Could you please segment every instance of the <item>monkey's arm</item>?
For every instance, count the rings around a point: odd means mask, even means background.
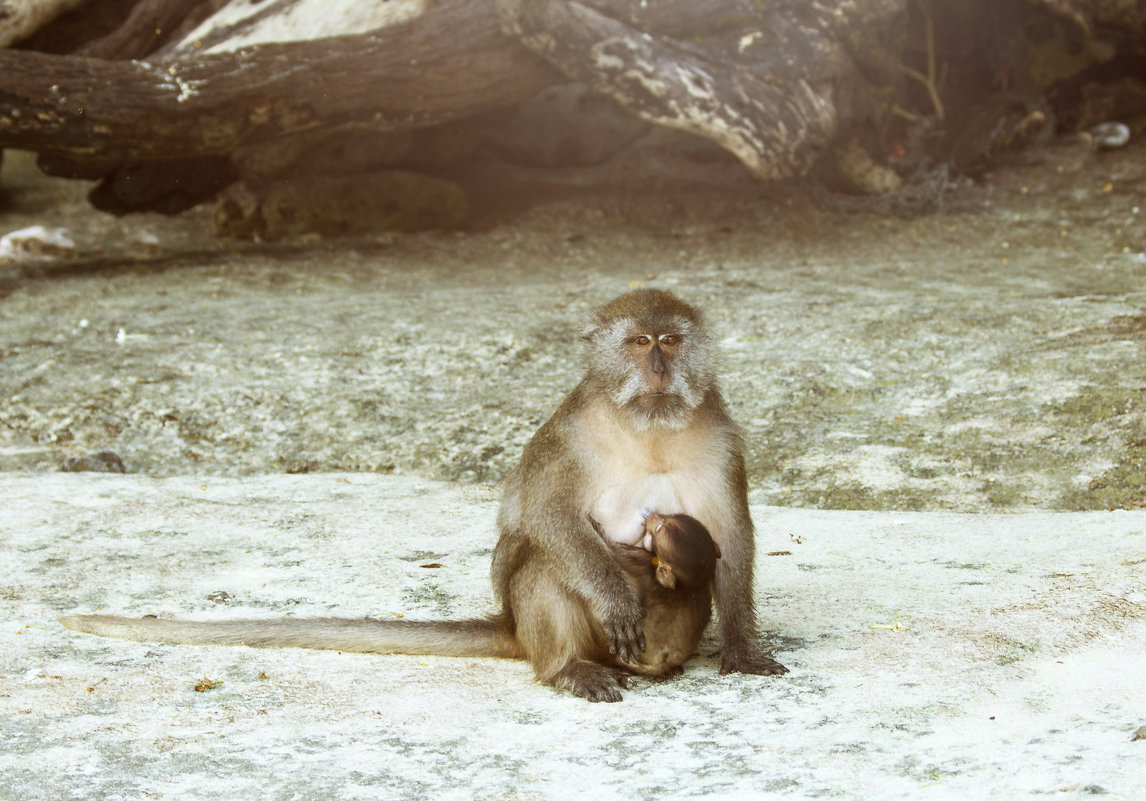
[[[738,672],[765,675],[787,674],[788,669],[762,652],[759,642],[753,587],[753,571],[755,555],[754,532],[747,501],[747,480],[742,452],[738,449],[729,463],[728,486],[733,489],[726,511],[728,516],[721,525],[722,530],[713,531],[713,535],[720,546],[722,557],[718,562],[714,587],[716,604],[723,643],[720,673]]]
[[[576,594],[586,599],[601,621],[611,653],[623,660],[637,662],[647,645],[641,623],[643,611],[636,592],[612,552],[591,527],[585,515],[568,510],[564,514],[558,513],[542,520],[541,530],[547,534],[539,542],[544,558],[562,584]]]
[[[528,449],[517,471],[508,484],[499,521],[501,532],[492,574],[498,594],[504,599],[504,588],[515,563],[524,548],[543,560],[558,582],[586,601],[599,617],[612,653],[624,660],[636,661],[646,645],[641,623],[642,609],[637,595],[608,546],[595,531],[576,489],[586,486],[587,478],[564,448],[550,446],[547,451],[551,456],[549,460],[534,459]]]

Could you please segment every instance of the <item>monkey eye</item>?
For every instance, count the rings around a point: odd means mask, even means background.
[[[650,344],[652,340],[649,336],[645,335],[638,335],[634,340],[635,344],[642,346],[646,346]]]
[[[660,344],[670,347],[678,346],[682,338],[679,334],[666,334],[659,337]]]

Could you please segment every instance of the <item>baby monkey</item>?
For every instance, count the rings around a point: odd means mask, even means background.
[[[644,611],[642,622],[647,645],[639,662],[616,660],[618,666],[631,672],[650,677],[663,678],[681,673],[683,663],[694,651],[711,616],[711,589],[720,552],[707,529],[696,519],[684,514],[666,515],[651,513],[645,521],[645,533],[641,547],[613,544],[614,555],[633,585]]]
[[[682,664],[695,650],[711,614],[713,580],[720,551],[706,528],[689,515],[648,515],[642,546],[608,543],[642,607],[646,648],[639,660],[625,660],[611,653],[603,624],[584,601],[569,594],[544,574],[524,569],[513,583],[514,591],[522,594],[529,616],[495,615],[485,619],[431,621],[317,618],[304,619],[191,621],[94,615],[66,616],[60,621],[70,629],[108,636],[169,643],[314,648],[368,653],[523,658],[541,666],[537,678],[595,701],[621,701],[620,687],[627,687],[630,673],[656,678],[680,674]],[[592,683],[593,666],[613,673],[610,682]]]

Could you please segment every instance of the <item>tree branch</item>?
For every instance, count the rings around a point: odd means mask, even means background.
[[[20,51],[0,51],[0,146],[27,149],[68,161],[84,162],[92,174],[123,161],[141,161],[229,154],[233,149],[293,132],[355,124],[379,131],[432,125],[517,101],[560,79],[557,72],[502,33],[489,6],[469,0],[442,0],[417,19],[367,34],[253,47],[237,51],[174,61],[144,62],[109,61]],[[443,46],[444,41],[465,42],[464,47]]]
[[[788,69],[779,69],[767,48],[753,57],[749,52],[776,22],[768,13],[745,7],[730,27],[736,34],[707,44],[680,41],[642,31],[598,10],[607,0],[596,0],[596,9],[575,0],[496,0],[503,26],[569,76],[613,97],[643,119],[710,138],[740,158],[759,178],[772,179],[799,174],[809,169],[835,133],[838,125],[833,85],[827,81],[815,84]],[[802,40],[784,43],[788,49],[827,44],[818,29],[804,29]],[[822,56],[841,58],[841,49],[827,45]],[[812,74],[819,68],[813,59],[806,72]],[[615,0],[609,5],[628,6]],[[792,37],[801,35],[793,26]]]

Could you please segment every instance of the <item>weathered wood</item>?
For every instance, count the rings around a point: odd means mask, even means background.
[[[387,131],[430,125],[515,101],[559,79],[557,71],[612,97],[641,118],[710,138],[738,156],[757,176],[770,179],[806,172],[827,147],[841,126],[839,95],[861,79],[839,38],[824,32],[836,24],[855,24],[834,4],[767,4],[747,0],[521,0],[404,0],[392,3],[352,3],[348,0],[234,0],[206,22],[144,63],[113,65],[98,61],[0,53],[0,146],[36,148],[47,172],[86,177],[108,177],[125,185],[105,197],[130,199],[140,189],[138,175],[162,175],[147,163],[160,161],[174,169],[250,149],[285,135],[359,127]],[[139,18],[162,8],[174,23],[196,0],[143,0],[115,36],[89,45],[85,52],[114,55],[141,50]],[[406,21],[361,35],[313,38],[395,20]],[[868,0],[880,20],[907,0]],[[347,13],[322,14],[333,4]],[[445,38],[461,46],[442,47]]]
[[[407,22],[427,14],[436,15],[439,3],[432,0],[231,0],[224,4],[214,0],[220,9],[160,54],[166,58],[180,58],[227,52],[262,44],[296,42],[332,37],[367,33]],[[471,3],[474,11],[480,11],[484,0]],[[442,37],[449,37],[452,32],[442,31]]]
[[[0,50],[0,145],[35,150],[46,172],[104,180],[92,201],[117,212],[141,207],[174,210],[208,197],[237,175],[255,183],[303,161],[306,148],[337,150],[341,141],[439,124],[516,102],[551,84],[573,78],[614,99],[636,117],[710,138],[740,158],[755,175],[769,180],[804,173],[828,151],[867,174],[884,173],[869,191],[884,191],[899,180],[878,154],[908,150],[907,158],[951,161],[959,146],[976,141],[976,130],[1012,132],[986,98],[999,85],[1022,97],[1022,110],[1043,109],[1048,88],[1092,65],[1140,52],[1146,25],[1129,5],[1096,0],[982,0],[966,4],[919,0],[370,0],[134,0],[113,0],[116,13],[101,21],[93,1],[37,33],[52,52],[77,48],[76,29],[89,34],[76,57]],[[71,0],[0,0],[0,13],[6,8],[60,8]],[[1053,22],[1049,33],[1025,23],[1031,14]],[[993,150],[970,147],[973,160]],[[987,107],[986,122],[975,117],[978,107]]]
[[[0,53],[0,145],[38,149],[46,169],[66,174],[102,175],[119,163],[221,155],[285,134],[357,124],[380,130],[427,126],[514,101],[556,80],[556,73],[499,31],[492,4],[452,0],[431,4],[421,16],[368,34],[268,44],[236,50],[236,44],[269,36],[271,21],[318,0],[237,1],[150,63],[112,64],[27,53]],[[841,45],[823,33],[819,20],[797,6],[761,10],[749,0],[672,0],[644,5],[634,0],[496,0],[502,27],[563,73],[615,98],[639,117],[714,139],[765,179],[798,174],[811,167],[840,125],[837,93],[854,67]],[[158,0],[144,0],[113,40],[93,43],[86,52],[114,55],[146,46],[124,42],[139,31],[138,17],[155,11]],[[161,0],[172,22],[196,4],[195,0]],[[367,8],[341,26],[377,23],[380,10]],[[462,47],[441,47],[445,36]]]
[[[94,58],[117,59],[141,58],[154,52],[168,42],[193,12],[206,6],[205,0],[139,0],[123,24],[110,34],[88,42],[76,50],[75,54]]]
[[[0,146],[29,149],[66,162],[86,162],[89,175],[123,162],[224,155],[239,147],[293,132],[356,125],[382,131],[427,126],[517,101],[560,78],[544,61],[505,37],[489,7],[471,0],[443,0],[433,6],[433,13],[369,34],[263,46],[175,61],[127,62],[10,51],[0,51]],[[446,35],[465,47],[443,47]]]
[[[853,67],[839,43],[830,41],[811,20],[803,20],[789,9],[759,11],[753,3],[673,0],[656,4],[652,12],[629,0],[496,0],[503,27],[571,77],[609,95],[643,119],[712,139],[741,159],[759,177],[770,180],[806,172],[838,131],[837,85]],[[622,21],[622,17],[666,30],[682,25],[696,25],[701,33],[687,41],[653,33]]]
[[[30,35],[60,15],[86,1],[84,0],[0,0],[0,48],[6,47]]]

